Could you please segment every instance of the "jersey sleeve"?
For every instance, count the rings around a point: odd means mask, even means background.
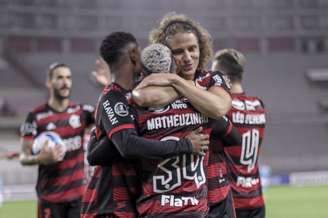
[[[186,139],[181,139],[178,141],[173,140],[161,141],[149,139],[144,138],[136,135],[135,131],[130,129],[126,129],[121,131],[114,133],[111,140],[108,139],[108,137],[103,137],[97,140],[95,133],[96,132],[92,132],[90,139],[87,146],[87,158],[90,165],[99,165],[106,166],[111,164],[115,160],[120,157],[131,158],[137,158],[160,159],[167,158],[175,155],[186,154],[191,154],[193,151],[192,145],[190,140]]]
[[[214,86],[223,88],[223,89],[229,93],[230,93],[231,85],[231,83],[228,77],[219,71],[216,71],[211,73],[210,81],[208,85],[208,88],[210,88]]]
[[[95,131],[91,132],[90,140],[88,141],[87,148],[87,159],[89,163],[91,166],[98,165],[106,166],[109,165],[119,157],[120,157],[120,153],[117,150],[113,144],[107,137],[103,137],[98,140],[97,140],[96,136]]]
[[[99,103],[100,110],[101,122],[106,132],[107,137],[112,140],[112,135],[123,130],[130,129],[135,130],[135,126],[133,116],[130,112],[129,107],[127,100],[124,95],[118,92],[109,92],[102,98],[100,104]]]
[[[189,139],[180,139],[179,141],[173,140],[162,141],[151,139],[144,138],[137,135],[135,131],[130,131],[132,130],[128,129],[127,130],[116,133],[113,136],[113,141],[115,145],[120,144],[118,149],[122,156],[126,158],[140,158],[157,159],[161,159],[171,157],[175,155],[188,154],[192,154],[193,150],[191,142]]]
[[[233,125],[229,119],[224,116],[224,117],[221,118],[217,120],[213,121],[212,131],[211,133],[210,140],[213,141],[221,140],[223,141],[225,146],[233,145],[237,145],[241,144],[241,137],[238,131]]]
[[[35,115],[34,113],[30,112],[27,116],[23,124],[21,125],[20,130],[21,137],[25,140],[33,140],[34,138],[37,134],[37,125]]]

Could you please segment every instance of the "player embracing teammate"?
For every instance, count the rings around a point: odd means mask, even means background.
[[[204,70],[211,57],[212,49],[210,34],[196,22],[184,15],[171,13],[164,17],[159,26],[150,33],[151,43],[161,43],[169,47],[172,53],[173,73],[164,72],[154,74],[142,71],[141,58],[138,43],[130,33],[116,32],[109,35],[103,42],[100,50],[102,57],[110,67],[115,82],[105,87],[99,99],[96,115],[96,129],[93,133],[88,148],[88,159],[92,165],[98,165],[83,196],[81,218],[104,217],[178,217],[182,218],[229,217],[264,217],[264,204],[261,188],[257,161],[265,124],[265,111],[262,101],[255,97],[246,96],[241,86],[241,76],[245,59],[242,54],[234,50],[224,50],[216,54],[213,66],[214,71]],[[69,178],[69,172],[63,176],[57,172],[58,168],[67,170],[74,165],[74,169],[82,165],[79,161],[76,167],[68,152],[61,162],[63,154],[59,146],[51,150],[44,147],[39,154],[32,154],[32,144],[29,138],[37,135],[42,131],[53,130],[64,138],[71,131],[60,123],[48,117],[54,113],[75,112],[79,109],[59,106],[59,111],[47,109],[47,104],[30,113],[22,131],[25,140],[21,160],[23,164],[40,164],[40,176],[37,187],[42,218],[55,214],[70,205],[65,203],[78,199],[81,186],[78,174],[84,182],[82,172],[74,170],[74,179]],[[63,85],[53,80],[54,95],[66,95],[70,87],[70,75],[65,75],[66,65],[54,68],[65,68],[63,75],[59,74],[58,80],[64,80]],[[82,131],[93,120],[88,116],[85,122],[81,121],[82,117],[69,117],[68,124]],[[152,74],[146,77],[135,87],[135,80],[141,73]],[[230,83],[225,74],[232,80],[232,106],[231,110]],[[50,172],[52,165],[59,166]],[[43,192],[41,187],[47,186],[47,190]],[[58,199],[63,205],[56,205]],[[237,209],[235,215],[234,205]]]
[[[131,205],[136,204],[136,212],[130,216],[149,217],[207,217],[235,217],[234,208],[230,189],[226,159],[230,160],[229,164],[233,167],[238,168],[237,163],[231,161],[231,155],[227,158],[224,152],[235,151],[234,146],[239,147],[244,144],[238,132],[228,119],[222,117],[230,107],[230,97],[227,91],[229,84],[221,72],[214,72],[202,70],[211,55],[211,48],[207,33],[197,24],[184,15],[171,14],[166,16],[158,27],[151,34],[151,42],[156,43],[163,43],[171,49],[176,65],[176,74],[159,73],[148,76],[133,90],[134,103],[140,105],[128,106],[135,108],[137,112],[134,118],[136,122],[135,126],[139,134],[146,138],[166,141],[174,141],[184,137],[190,131],[202,127],[202,134],[211,134],[210,155],[206,154],[204,157],[184,152],[169,155],[144,152],[135,152],[136,148],[125,146],[128,152],[134,151],[134,158],[128,161],[134,163],[135,175],[138,175],[141,188],[135,195]],[[115,155],[122,155],[122,151],[109,157],[105,153],[116,153],[112,143],[98,137],[97,141],[90,144],[90,158],[102,165],[111,165],[110,160],[115,159]],[[212,201],[216,205],[215,210],[208,211],[208,205]],[[227,69],[220,67],[221,71],[229,76]],[[103,155],[97,156],[95,150],[103,151]],[[239,161],[242,154],[234,154]],[[207,191],[211,196],[211,201],[207,197]],[[115,209],[108,214],[115,213]],[[101,147],[107,147],[108,151]],[[95,199],[97,195],[93,191]],[[86,215],[82,217],[94,217]]]

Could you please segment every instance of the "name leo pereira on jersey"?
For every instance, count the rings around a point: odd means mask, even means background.
[[[266,122],[265,114],[245,114],[238,111],[232,113],[232,121],[233,123],[246,124],[257,124],[262,125],[260,124],[265,124]]]

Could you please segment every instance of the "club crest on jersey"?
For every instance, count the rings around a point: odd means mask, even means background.
[[[75,115],[71,115],[69,119],[69,123],[73,128],[77,128],[81,126],[80,118],[79,116],[74,114]]]
[[[119,102],[115,104],[114,108],[114,112],[118,115],[122,117],[124,117],[128,115],[129,113],[127,106],[121,102]]]

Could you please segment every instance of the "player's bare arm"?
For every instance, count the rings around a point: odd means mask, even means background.
[[[177,91],[171,86],[149,86],[141,88],[137,86],[132,92],[132,96],[136,104],[142,107],[159,107],[164,106],[177,99],[180,97]]]
[[[51,149],[47,146],[43,146],[39,154],[34,155],[33,153],[32,155],[32,145],[33,145],[32,141],[23,139],[22,146],[22,150],[19,158],[22,165],[37,165],[41,164],[45,165],[54,163],[60,160],[62,154],[62,150],[59,146],[55,146],[55,147]]]
[[[143,89],[143,93],[139,95],[139,98],[146,96],[143,100],[143,104],[146,105],[150,104],[158,99],[162,98],[162,102],[169,103],[176,99],[178,95],[184,96],[189,99],[191,103],[195,108],[208,117],[216,119],[226,114],[229,110],[231,106],[231,98],[229,93],[222,88],[215,86],[210,87],[209,90],[203,90],[197,87],[190,82],[182,78],[175,74],[159,73],[161,74],[153,74],[145,78],[140,84],[138,88],[139,90]],[[177,91],[176,95],[172,94],[165,94],[163,87],[168,87],[170,86],[172,87],[171,92]],[[150,86],[158,86],[159,89],[155,91],[144,89]]]

